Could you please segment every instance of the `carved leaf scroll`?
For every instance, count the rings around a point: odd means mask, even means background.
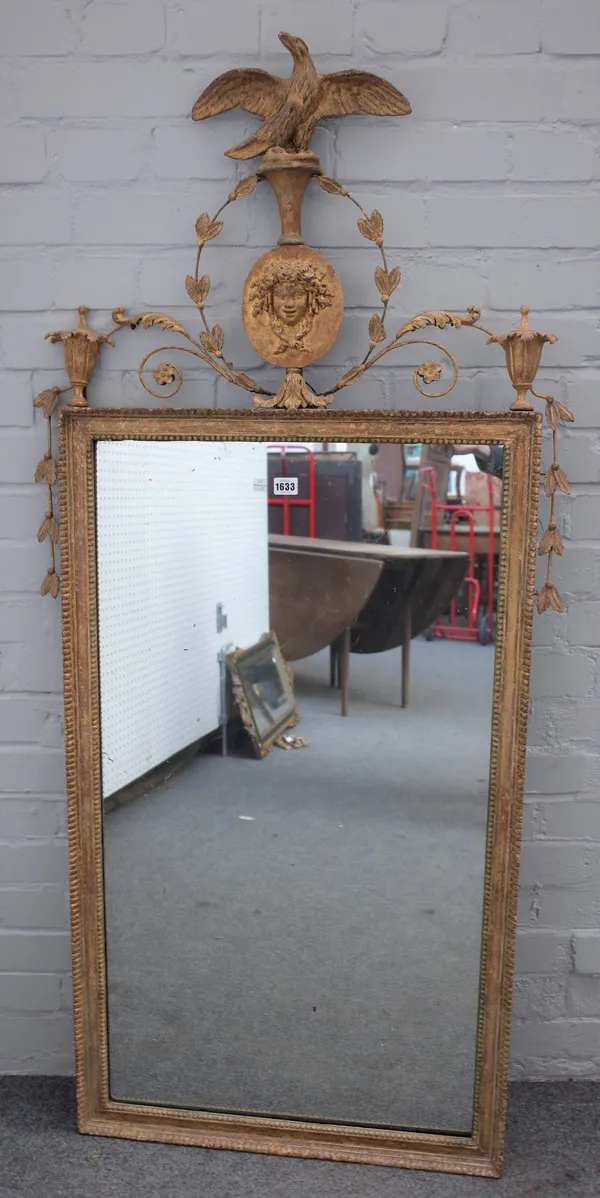
[[[153,326],[157,326],[163,329],[180,333],[185,335],[186,331],[183,325],[167,314],[156,312],[148,312],[143,315],[141,321],[142,326],[146,329]]]
[[[317,395],[304,379],[300,369],[287,369],[286,375],[275,397],[265,399],[260,396],[254,396],[255,405],[260,408],[270,409],[279,408],[291,411],[307,408],[324,408],[332,401],[333,395]]]
[[[449,326],[459,329],[464,325],[472,324],[480,317],[479,310],[469,309],[467,317],[456,313],[436,310],[420,313],[397,332],[396,338],[402,337],[408,333],[432,326],[442,329]]]

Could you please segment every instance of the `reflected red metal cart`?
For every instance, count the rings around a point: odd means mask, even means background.
[[[440,515],[449,531],[451,550],[457,551],[457,523],[468,522],[468,541],[469,569],[462,585],[466,588],[466,623],[459,623],[457,597],[452,598],[447,619],[438,618],[428,631],[426,637],[430,640],[437,638],[466,641],[477,641],[484,646],[495,639],[495,509],[492,477],[487,474],[488,505],[440,503],[437,496],[435,473],[432,467],[424,467],[422,471],[422,486],[429,492],[431,505],[431,547],[436,550]],[[475,533],[476,515],[485,513],[488,533],[484,589],[476,574]],[[482,593],[482,588],[485,592],[485,601]]]
[[[281,452],[282,463],[281,470],[281,479],[274,481],[283,483],[287,479],[292,482],[288,475],[286,455],[286,451],[297,452],[305,452],[308,456],[309,464],[308,487],[308,497],[302,498],[291,492],[287,492],[283,484],[277,495],[267,497],[269,505],[281,506],[283,510],[283,535],[290,536],[290,506],[303,506],[308,508],[309,520],[309,537],[314,539],[316,526],[315,487],[315,459],[313,450],[308,447],[297,444],[274,444],[267,445],[267,450],[277,450]]]

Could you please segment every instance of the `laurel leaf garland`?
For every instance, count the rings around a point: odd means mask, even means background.
[[[204,241],[206,240],[206,235],[211,223],[210,215],[206,212],[203,212],[197,219],[195,225],[195,229],[198,239]]]
[[[572,423],[575,419],[574,414],[568,407],[568,406],[560,401],[553,399],[553,406],[558,413],[560,421],[566,423]]]
[[[374,276],[376,285],[384,301],[388,302],[392,294],[398,286],[401,280],[401,270],[399,266],[394,267],[391,271],[386,271],[383,267],[379,266],[375,269]]]
[[[202,309],[205,301],[209,294],[211,286],[211,280],[209,275],[203,275],[200,279],[196,279],[188,273],[185,284],[187,293],[200,310]]]
[[[551,523],[543,535],[540,542],[538,553],[541,556],[551,553],[555,553],[562,557],[564,547],[561,535],[555,523]]]
[[[43,391],[36,396],[34,400],[34,407],[38,408],[42,408],[44,416],[49,419],[58,405],[60,394],[60,388],[54,387]]]
[[[317,180],[322,189],[326,192],[330,194],[345,196],[349,194],[346,188],[341,185],[337,180],[326,176],[318,176]]]
[[[40,592],[42,596],[49,594],[55,599],[58,597],[60,586],[60,581],[58,576],[54,567],[50,567],[41,585]]]
[[[390,298],[401,282],[401,267],[388,268],[383,245],[384,224],[382,215],[375,209],[369,215],[363,208],[357,223],[358,230],[365,239],[375,243],[381,251],[382,264],[374,269],[374,281],[383,303],[382,312],[371,316],[369,323],[369,350],[362,363],[352,366],[336,383],[331,394],[357,381],[368,368],[384,354],[398,347],[406,335],[433,326],[438,329],[470,327],[480,328],[481,310],[470,306],[464,314],[435,309],[418,313],[402,326],[378,354],[372,355],[375,347],[386,340],[385,319]],[[550,501],[549,525],[543,532],[537,553],[548,556],[546,580],[538,595],[538,611],[542,612],[550,608],[557,612],[564,612],[562,600],[552,580],[552,560],[554,555],[561,556],[564,551],[563,539],[556,523],[555,508],[557,493],[570,494],[569,481],[558,460],[557,438],[560,424],[573,423],[574,415],[568,406],[552,397],[538,394],[531,386],[531,391],[538,399],[546,401],[546,421],[553,433],[554,459],[544,476],[545,491]],[[442,376],[442,363],[429,359],[416,368],[412,379],[420,392],[419,378],[427,385],[438,382]],[[526,316],[528,309],[524,307],[518,336],[523,341],[540,340],[552,344],[557,340],[554,335],[539,333],[527,326]],[[347,196],[356,204],[351,194],[335,179],[322,175],[317,179],[322,189],[330,194]],[[496,336],[488,333],[488,342],[504,344],[515,332]],[[283,407],[298,407],[295,397],[289,396]],[[459,368],[449,351],[445,351],[454,366],[456,383]],[[255,395],[255,403],[265,406],[273,406],[270,400],[260,401]],[[452,389],[452,384],[442,394]]]
[[[51,487],[56,482],[57,472],[56,463],[49,454],[45,454],[43,458],[39,461],[35,472],[34,479],[36,483],[47,481]]]
[[[557,463],[554,467],[554,473],[557,485],[563,494],[570,494],[570,486],[569,481],[563,469]]]
[[[370,348],[372,348],[386,339],[385,329],[381,317],[377,312],[370,318],[369,325]]]
[[[208,241],[212,240],[220,234],[223,228],[223,223],[219,221],[211,221],[210,217],[208,213],[202,213],[197,219],[195,227],[199,246],[201,246]]]
[[[233,200],[250,195],[256,188],[259,181],[256,175],[247,176],[240,180],[233,191],[228,197],[228,199]]]
[[[47,511],[44,520],[40,526],[37,536],[38,541],[42,543],[48,536],[54,546],[58,541],[59,533],[56,519],[51,511]]]
[[[364,364],[360,363],[351,367],[341,378],[338,385],[341,389],[342,386],[350,385],[356,381],[365,371],[366,367]]]
[[[567,406],[553,397],[549,397],[546,406],[546,418],[548,426],[554,431],[559,428],[560,423],[570,423],[574,421],[574,414]]]
[[[208,352],[217,356],[221,356],[224,340],[224,332],[220,325],[215,325],[212,330],[203,332],[200,336],[201,343]]]
[[[382,215],[375,209],[369,217],[362,218],[357,221],[358,229],[365,238],[378,244],[382,241],[384,228]]]
[[[558,613],[564,613],[564,607],[557,588],[551,582],[545,582],[539,592],[537,607],[538,611],[541,615],[547,608],[551,608]]]
[[[241,371],[233,369],[230,372],[232,381],[237,385],[249,391],[254,392],[259,389],[257,384],[248,375]]]

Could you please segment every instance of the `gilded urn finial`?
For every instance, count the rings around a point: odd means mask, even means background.
[[[102,344],[107,343],[114,347],[114,342],[110,337],[94,333],[87,325],[87,308],[82,304],[78,309],[80,320],[78,326],[73,329],[47,333],[44,337],[52,342],[62,341],[64,346],[65,363],[74,392],[68,401],[68,406],[83,407],[88,406],[85,390],[89,382],[95,366],[99,349]]]
[[[528,319],[530,308],[524,304],[521,308],[521,321],[519,327],[509,332],[490,336],[487,342],[501,344],[505,351],[507,367],[513,387],[517,392],[517,397],[511,406],[511,410],[532,410],[534,406],[529,398],[528,393],[532,387],[539,368],[543,345],[547,342],[553,344],[557,339],[555,335],[538,332],[531,327]]]

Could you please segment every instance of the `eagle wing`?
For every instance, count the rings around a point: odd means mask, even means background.
[[[265,120],[273,116],[287,93],[290,79],[276,77],[261,69],[243,68],[226,72],[213,81],[204,91],[194,105],[191,116],[195,120],[200,120],[240,106],[247,112],[260,117]]]
[[[411,111],[411,107],[405,96],[389,82],[371,73],[360,70],[347,70],[322,76],[322,85],[319,109],[319,118],[332,117],[363,113],[369,113],[377,115],[408,115]]]

